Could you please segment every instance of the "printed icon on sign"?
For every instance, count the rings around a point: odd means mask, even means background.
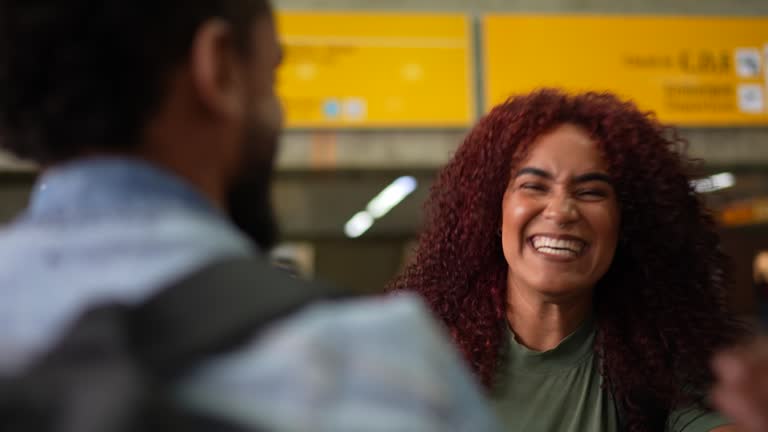
[[[759,49],[755,48],[740,48],[735,50],[735,63],[738,76],[745,78],[754,78],[760,76],[761,66],[761,54]]]
[[[738,86],[738,102],[740,111],[747,113],[762,113],[764,110],[764,98],[762,85],[756,84],[743,84]]]
[[[338,100],[334,99],[328,99],[323,102],[323,106],[322,108],[324,117],[327,119],[335,119],[339,117],[341,113],[341,106]]]
[[[367,109],[365,100],[360,98],[350,98],[345,100],[343,109],[344,111],[344,116],[350,120],[362,120],[366,117],[366,113]]]
[[[315,79],[317,72],[317,66],[312,63],[308,63],[304,63],[298,64],[295,68],[296,75],[300,80],[305,81],[309,81]]]
[[[420,64],[416,63],[410,63],[405,65],[401,68],[401,72],[402,76],[406,81],[417,82],[423,80],[424,76],[424,72],[423,68]]]

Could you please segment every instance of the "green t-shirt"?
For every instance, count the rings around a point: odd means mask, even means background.
[[[516,342],[513,332],[509,331],[509,351],[505,369],[500,376],[499,386],[494,393],[493,402],[496,411],[507,431],[544,432],[575,432],[590,431],[619,432],[619,422],[617,409],[609,394],[601,389],[602,379],[593,350],[595,327],[593,320],[589,319],[553,349],[545,352],[534,352]],[[731,423],[715,412],[708,412],[696,406],[671,412],[667,426],[667,432],[704,432]]]

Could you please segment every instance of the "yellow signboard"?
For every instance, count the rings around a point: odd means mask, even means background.
[[[464,127],[474,121],[475,111],[471,21],[464,15],[332,13],[310,13],[278,12],[278,29],[285,51],[285,60],[278,73],[278,90],[285,108],[288,127],[310,128],[339,127]]]
[[[635,101],[641,108],[655,111],[662,121],[689,126],[767,125],[768,121],[768,18],[653,17],[641,16],[485,16],[483,25],[486,109],[513,95],[546,86],[563,88],[571,91],[608,90]]]

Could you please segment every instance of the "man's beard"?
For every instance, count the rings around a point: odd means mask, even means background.
[[[279,240],[279,230],[272,206],[271,188],[274,158],[278,138],[277,134],[267,137],[258,137],[254,132],[245,147],[251,153],[246,155],[241,174],[233,183],[229,190],[228,197],[228,206],[229,216],[235,225],[263,250],[270,250]]]

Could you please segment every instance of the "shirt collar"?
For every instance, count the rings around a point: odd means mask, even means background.
[[[116,210],[124,208],[152,208],[161,205],[165,207],[178,207],[223,218],[225,216],[212,203],[185,181],[171,173],[142,160],[125,158],[92,158],[67,163],[48,169],[35,184],[26,217],[40,217]]]
[[[559,370],[569,369],[577,365],[584,359],[593,352],[596,327],[594,318],[590,315],[582,322],[576,330],[565,338],[553,349],[541,352],[531,350],[518,342],[514,333],[508,326],[509,363],[511,370],[520,369],[530,372],[548,373]]]

